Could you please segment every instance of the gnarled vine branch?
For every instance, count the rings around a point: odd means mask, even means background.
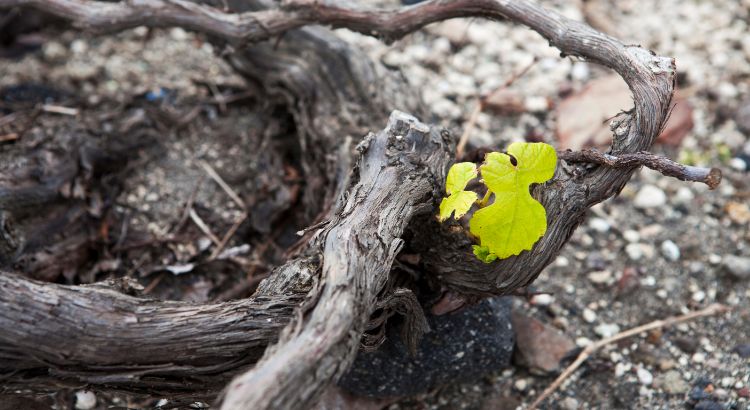
[[[115,3],[82,0],[0,0],[0,7],[32,7],[75,22],[80,27],[109,32],[142,25],[157,27],[176,25],[210,34],[238,47],[226,58],[241,72],[263,84],[269,94],[279,96],[289,105],[301,134],[300,145],[311,187],[323,187],[327,203],[344,190],[346,177],[325,178],[324,172],[345,173],[326,165],[326,152],[314,151],[314,144],[328,146],[347,165],[348,153],[338,151],[341,140],[371,126],[386,109],[387,97],[400,95],[386,79],[360,54],[353,58],[350,50],[320,29],[291,30],[310,24],[344,27],[391,42],[430,23],[456,17],[477,17],[518,22],[538,32],[566,55],[571,55],[615,69],[634,93],[635,109],[613,120],[614,141],[608,155],[571,154],[570,161],[584,160],[605,165],[600,167],[579,167],[571,172],[559,166],[553,180],[532,190],[547,210],[548,233],[528,252],[487,265],[476,260],[471,251],[472,239],[437,223],[428,208],[440,194],[450,143],[403,114],[395,114],[388,128],[375,139],[370,139],[349,196],[340,196],[339,206],[315,204],[316,192],[309,187],[304,200],[316,211],[326,213],[331,220],[318,237],[322,260],[304,263],[303,278],[318,280],[304,313],[281,333],[280,343],[267,351],[258,366],[234,380],[225,394],[224,408],[235,408],[251,404],[256,408],[299,407],[318,397],[323,386],[340,376],[352,358],[379,291],[383,286],[405,230],[415,239],[408,245],[421,254],[421,269],[434,282],[468,300],[494,294],[507,294],[530,283],[557,254],[590,207],[620,192],[638,165],[654,162],[633,160],[650,148],[666,120],[674,85],[674,61],[637,46],[631,46],[526,1],[482,0],[431,1],[393,11],[368,10],[311,0],[290,0],[273,9],[227,13],[212,7],[179,0],[143,0]],[[3,369],[11,373],[34,368],[96,368],[101,350],[83,350],[91,356],[73,355],[73,364],[64,362],[65,357],[46,356],[23,350],[27,333],[49,350],[45,328],[25,328],[0,338]],[[83,298],[94,309],[107,303],[131,303],[119,314],[93,319],[87,315],[77,315],[83,328],[96,319],[102,328],[113,320],[107,339],[129,334],[122,322],[163,316],[182,310],[207,312],[230,305],[188,307],[151,302],[143,312],[140,302],[103,292]],[[45,313],[52,321],[57,311],[44,301],[46,292],[82,295],[81,289],[29,283],[17,276],[4,276],[12,281],[0,284],[0,304],[25,306],[4,319],[8,325]],[[156,369],[139,372],[131,368],[130,378],[109,379],[50,372],[50,379],[138,389],[144,375],[165,376]],[[310,283],[293,278],[293,270],[291,274],[268,278],[257,297],[268,294],[298,297],[310,290]],[[249,326],[245,337],[270,343],[273,339],[252,329],[251,314],[217,331],[217,340],[238,327]],[[305,61],[300,56],[274,60],[274,53],[293,53],[306,47],[319,47],[334,58]],[[238,46],[247,42],[263,40],[286,32],[278,50],[261,44],[249,50]],[[211,343],[204,341],[192,347],[200,351],[186,359],[228,360],[218,351],[202,357]],[[314,93],[307,82],[323,76],[335,86]],[[155,341],[168,336],[173,329],[168,325],[147,328]],[[273,324],[274,331],[291,317],[285,303]],[[419,107],[418,99],[404,97],[392,106]],[[123,356],[131,350],[115,343],[106,354]],[[13,294],[20,287],[33,296],[23,304]],[[173,348],[162,357],[164,363],[181,362]],[[53,326],[62,335],[77,331],[75,326]],[[264,8],[274,5],[260,0],[241,5]],[[235,370],[253,358],[218,368]],[[6,359],[20,352],[27,354],[20,363]],[[249,313],[256,298],[238,304]],[[380,216],[377,221],[365,221],[359,212]],[[173,366],[167,369],[172,377],[187,367]],[[95,339],[82,332],[84,346]],[[299,260],[282,268],[300,269]],[[228,348],[226,354],[236,359],[239,352]],[[690,175],[699,173],[683,168]]]

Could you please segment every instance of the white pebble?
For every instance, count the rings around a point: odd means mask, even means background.
[[[590,71],[587,63],[577,62],[572,65],[571,72],[571,77],[575,80],[581,81],[585,81],[590,76]]]
[[[549,108],[549,104],[546,97],[538,96],[533,96],[531,97],[527,97],[524,102],[524,106],[527,111],[532,112],[546,112]]]
[[[577,346],[580,347],[584,348],[594,343],[589,339],[585,337],[580,337],[575,340]]]
[[[707,294],[703,291],[699,290],[699,291],[694,292],[691,297],[693,301],[697,302],[701,302],[705,299],[706,295]]]
[[[660,207],[666,204],[667,198],[663,190],[653,185],[644,185],[637,194],[634,200],[634,206],[643,209]]]
[[[715,265],[717,265],[722,262],[722,258],[720,255],[712,253],[713,254],[710,254],[708,259],[710,264]]]
[[[723,377],[720,382],[721,386],[726,387],[731,387],[734,383],[734,379],[730,377]]]
[[[637,376],[641,384],[646,385],[651,385],[654,379],[652,374],[647,370],[641,367],[638,367],[636,371]]]
[[[555,266],[560,267],[566,267],[570,265],[569,259],[564,256],[558,256],[555,260]]]
[[[732,158],[729,163],[730,166],[734,169],[738,171],[746,171],[746,169],[747,165],[743,159],[739,158]]]
[[[694,198],[693,192],[688,188],[683,186],[679,188],[673,198],[673,202],[677,204],[684,204],[686,205],[692,202]]]
[[[78,54],[82,54],[86,52],[88,48],[86,41],[79,39],[72,41],[70,48],[73,53]]]
[[[583,319],[588,323],[592,323],[596,321],[597,317],[596,313],[592,310],[586,307],[583,311]]]
[[[559,404],[561,409],[564,410],[578,410],[580,406],[578,400],[575,399],[571,397],[565,397]]]
[[[606,269],[601,271],[595,271],[588,274],[588,278],[592,283],[597,284],[605,284],[609,283],[612,279],[612,273]]]
[[[625,250],[628,256],[628,258],[634,261],[640,260],[644,255],[643,248],[640,243],[631,243],[626,246]]]
[[[679,248],[673,241],[669,240],[665,240],[661,245],[661,251],[663,255],[667,260],[672,261],[676,261],[680,259],[680,252]]]
[[[617,377],[621,377],[631,370],[632,366],[632,365],[628,363],[618,362],[615,366],[615,376]]]
[[[696,352],[698,353],[693,354],[692,359],[693,362],[698,363],[703,363],[705,360],[705,354],[700,352]]]
[[[96,405],[97,400],[95,395],[92,391],[82,390],[76,392],[75,397],[75,408],[79,410],[88,410],[93,409]]]
[[[610,229],[610,223],[605,220],[606,219],[598,218],[592,218],[589,222],[589,224],[590,228],[597,232],[604,233],[608,232]]]
[[[530,301],[532,305],[541,306],[547,306],[551,304],[554,300],[553,296],[549,294],[537,294],[532,297]]]
[[[637,231],[633,230],[627,230],[623,232],[623,237],[627,242],[631,243],[635,243],[640,241],[640,235]]]
[[[603,323],[596,327],[594,330],[595,333],[603,338],[608,338],[613,336],[619,333],[620,329],[617,324],[611,324]]]
[[[186,40],[188,38],[188,34],[184,29],[177,27],[170,29],[170,35],[173,40],[182,41]]]
[[[518,379],[514,384],[515,389],[521,392],[525,391],[528,386],[528,382],[524,379]]]

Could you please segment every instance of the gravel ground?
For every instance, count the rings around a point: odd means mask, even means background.
[[[677,59],[679,96],[684,96],[693,109],[693,128],[677,146],[656,146],[654,151],[682,161],[721,168],[726,179],[717,190],[669,179],[649,170],[639,171],[619,196],[592,209],[587,223],[580,227],[560,256],[535,282],[537,290],[554,294],[518,302],[516,307],[563,331],[581,347],[620,331],[661,318],[682,314],[718,302],[734,308],[731,313],[686,323],[614,344],[602,350],[547,401],[547,408],[575,409],[580,408],[749,408],[750,360],[743,352],[750,340],[750,271],[749,223],[750,181],[748,174],[750,103],[750,1],[630,1],[610,2],[596,0],[585,2],[541,1],[572,19],[584,21],[629,43],[636,43]],[[439,121],[460,135],[480,94],[492,90],[537,58],[539,62],[509,88],[522,97],[525,113],[502,116],[481,114],[469,141],[476,146],[502,147],[515,140],[542,139],[555,145],[555,109],[563,95],[583,90],[590,81],[610,74],[608,69],[572,59],[564,59],[537,34],[521,27],[471,19],[438,23],[389,47],[341,29],[343,35],[367,47],[372,56],[404,72],[421,91]],[[403,403],[395,407],[447,409],[458,408],[509,409],[528,404],[553,380],[514,367],[479,384],[453,385],[424,397],[419,404]]]
[[[702,399],[704,408],[749,409],[750,361],[745,351],[750,343],[750,266],[750,230],[750,182],[744,158],[750,156],[750,0],[703,1],[651,0],[610,2],[591,0],[584,2],[541,1],[573,19],[586,21],[628,43],[636,43],[677,59],[680,92],[693,108],[693,128],[677,146],[657,146],[653,151],[682,161],[721,168],[726,179],[716,191],[708,191],[704,186],[676,181],[647,170],[639,171],[619,196],[592,209],[587,223],[577,230],[559,257],[535,282],[536,289],[553,294],[515,302],[517,308],[562,331],[581,347],[617,331],[719,302],[734,308],[729,314],[698,320],[611,345],[600,352],[547,401],[547,408],[691,408]],[[605,68],[566,58],[534,32],[518,26],[471,19],[435,24],[390,46],[344,30],[338,31],[392,68],[402,70],[433,110],[434,120],[460,134],[480,93],[493,90],[536,58],[538,62],[509,88],[521,97],[522,113],[507,115],[480,114],[470,145],[500,148],[513,141],[531,139],[555,143],[556,108],[563,96],[583,90],[591,81],[610,74]],[[43,51],[1,68],[0,86],[44,80],[69,88],[79,87],[90,96],[118,99],[160,87],[176,88],[185,94],[202,93],[184,73],[193,71],[197,78],[210,75],[218,83],[243,84],[212,52],[211,47],[179,29],[159,32],[148,40],[139,29],[111,38],[98,38],[90,43],[70,34],[44,46]],[[475,384],[454,384],[415,400],[400,402],[395,408],[463,408],[508,409],[530,403],[553,379],[534,375],[521,367],[513,367]],[[99,75],[110,81],[87,81]],[[165,59],[180,64],[160,65]]]

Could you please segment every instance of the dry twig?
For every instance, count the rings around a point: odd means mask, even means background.
[[[710,189],[714,189],[720,184],[722,177],[721,171],[716,168],[707,168],[684,165],[673,161],[667,158],[647,152],[640,152],[615,156],[607,154],[591,149],[579,151],[558,151],[558,158],[571,163],[580,163],[585,162],[598,164],[613,168],[629,168],[641,166],[645,166],[666,175],[684,181],[698,182],[705,183]]]
[[[225,234],[215,248],[209,258],[210,261],[216,259],[223,250],[226,245],[242,224],[248,218],[248,213],[245,204],[239,196],[221,177],[210,164],[205,161],[200,161],[201,165],[207,173],[229,196],[243,211],[239,218],[237,219]]]
[[[192,207],[189,211],[189,217],[204,234],[209,237],[209,238],[217,247],[221,242],[217,236],[212,232],[206,223],[202,219],[195,211]]]
[[[246,206],[243,200],[239,196],[223,179],[215,170],[212,166],[205,161],[200,160],[200,164],[211,178],[217,183],[242,210],[246,210]]]
[[[73,108],[56,105],[47,104],[43,104],[40,108],[43,112],[60,114],[63,115],[74,116],[78,115],[79,111],[77,108]]]
[[[707,316],[711,316],[729,311],[730,308],[721,304],[713,304],[703,309],[682,315],[654,321],[628,330],[617,334],[611,337],[598,341],[586,347],[579,355],[574,362],[565,369],[551,385],[547,387],[537,399],[529,406],[528,410],[534,410],[546,399],[592,355],[596,351],[602,347],[626,338],[628,338],[650,330],[665,327]]]

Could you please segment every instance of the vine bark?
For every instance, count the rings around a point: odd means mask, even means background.
[[[109,3],[86,0],[0,0],[0,7],[30,7],[72,21],[79,28],[110,32],[141,25],[160,27],[177,25],[209,34],[230,47],[225,57],[237,70],[287,106],[297,124],[300,161],[308,181],[303,199],[309,221],[323,227],[306,231],[307,245],[297,251],[297,257],[274,271],[251,299],[208,305],[148,301],[99,287],[71,287],[39,283],[8,272],[0,274],[0,327],[13,330],[0,334],[0,369],[14,389],[85,385],[166,395],[215,394],[218,387],[207,376],[220,374],[219,383],[260,359],[256,366],[232,380],[223,398],[223,408],[300,408],[315,400],[326,385],[337,380],[353,358],[378,300],[386,300],[394,294],[388,283],[394,258],[403,245],[420,254],[419,272],[438,289],[468,302],[490,295],[508,294],[531,283],[565,244],[590,207],[618,193],[639,165],[667,164],[671,175],[705,182],[720,179],[716,172],[676,167],[645,155],[667,120],[674,85],[675,61],[620,41],[526,1],[481,0],[431,1],[393,11],[369,10],[310,0],[262,1],[197,4],[181,0]],[[635,108],[613,119],[614,142],[608,154],[565,154],[553,180],[531,191],[547,210],[548,231],[530,252],[489,264],[480,263],[471,253],[472,238],[434,220],[434,205],[442,194],[444,174],[452,156],[453,140],[406,114],[395,112],[384,130],[353,145],[395,106],[424,117],[423,105],[401,77],[385,69],[322,28],[300,28],[312,24],[344,27],[391,42],[430,23],[456,17],[477,17],[518,22],[536,31],[565,54],[612,68],[622,76],[634,94]],[[247,44],[281,35],[277,44]],[[133,358],[132,342],[136,336],[143,346]],[[174,337],[188,332],[196,333],[189,338]],[[233,13],[218,10],[225,3]]]

